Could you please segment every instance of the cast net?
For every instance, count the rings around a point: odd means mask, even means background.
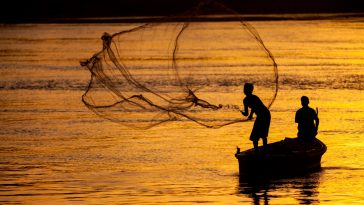
[[[267,107],[271,106],[275,99],[278,91],[278,78],[277,65],[271,53],[266,47],[256,30],[249,24],[241,19],[234,11],[215,1],[206,1],[180,16],[167,18],[154,22],[139,25],[131,29],[118,32],[111,35],[106,33],[102,36],[103,49],[81,64],[91,72],[91,79],[88,87],[82,98],[83,103],[91,110],[102,117],[129,127],[140,128],[149,128],[165,122],[176,121],[191,121],[209,128],[217,128],[234,123],[246,121],[240,112],[243,108],[242,101],[244,97],[243,88],[244,83],[249,82],[255,84],[254,94],[260,97]],[[216,14],[224,14],[225,21],[217,20]]]

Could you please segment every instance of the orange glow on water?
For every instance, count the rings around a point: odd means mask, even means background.
[[[85,108],[80,99],[89,78],[89,73],[78,66],[79,60],[87,58],[100,48],[99,36],[106,30],[111,33],[132,25],[29,25],[1,26],[0,33],[0,96],[0,169],[0,199],[2,203],[57,204],[83,203],[88,204],[192,204],[196,203],[219,204],[240,204],[259,202],[263,205],[266,200],[269,204],[360,204],[364,203],[364,158],[363,147],[364,95],[363,91],[364,73],[364,23],[359,21],[263,21],[252,22],[275,56],[279,65],[280,87],[277,99],[271,108],[272,120],[268,142],[278,141],[286,137],[296,137],[297,126],[294,122],[294,114],[300,107],[300,97],[305,94],[311,98],[310,107],[319,108],[320,125],[318,137],[329,147],[322,160],[323,171],[306,176],[291,179],[273,180],[266,184],[239,183],[237,161],[234,157],[236,145],[243,150],[252,147],[249,137],[253,122],[241,123],[218,129],[207,129],[192,123],[167,123],[149,130],[132,130],[100,118]],[[226,99],[242,99],[243,95],[237,97],[222,93]]]

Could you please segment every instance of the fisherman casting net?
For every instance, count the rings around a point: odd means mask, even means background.
[[[254,93],[260,97],[267,107],[271,106],[275,99],[278,89],[278,79],[277,66],[273,57],[254,28],[249,24],[240,19],[232,21],[207,21],[209,12],[218,10],[222,13],[237,17],[235,12],[219,3],[213,1],[208,3],[202,3],[179,17],[167,18],[156,22],[139,25],[134,28],[110,35],[106,33],[102,36],[103,44],[103,49],[88,60],[80,64],[88,68],[91,73],[91,80],[82,100],[87,107],[100,116],[129,127],[140,128],[148,128],[168,121],[192,121],[209,128],[217,128],[234,123],[246,121],[240,112],[242,108],[243,90],[244,83],[249,82],[255,85]]]

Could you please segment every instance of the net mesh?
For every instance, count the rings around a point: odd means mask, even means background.
[[[260,97],[267,107],[271,107],[276,97],[278,90],[278,74],[277,65],[272,54],[267,48],[256,30],[249,24],[241,19],[235,12],[224,5],[215,1],[205,1],[180,16],[176,16],[137,26],[111,35],[106,33],[102,36],[103,44],[102,50],[80,64],[91,72],[91,79],[86,91],[82,97],[83,103],[91,110],[102,117],[129,127],[140,128],[149,128],[165,122],[174,121],[192,121],[209,128],[217,128],[246,120],[241,114],[244,83],[249,82],[255,85],[254,93]],[[223,13],[230,18],[229,21],[211,21],[211,10],[215,14]]]

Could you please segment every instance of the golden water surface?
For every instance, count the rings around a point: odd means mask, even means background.
[[[251,22],[274,55],[279,66],[279,93],[271,109],[272,119],[268,141],[272,142],[296,136],[295,111],[300,108],[300,97],[305,94],[311,98],[310,107],[319,108],[320,125],[318,138],[326,144],[329,149],[322,159],[322,171],[297,178],[279,179],[257,184],[239,182],[237,161],[234,156],[236,146],[247,149],[252,147],[249,137],[253,122],[240,123],[217,129],[204,128],[194,123],[184,122],[166,123],[148,130],[134,130],[99,117],[85,107],[80,99],[88,83],[89,72],[79,66],[79,61],[88,58],[101,48],[100,36],[106,31],[111,33],[135,26],[130,24],[52,24],[0,25],[0,204],[7,204],[238,204],[364,204],[364,198],[364,43],[364,21],[359,19],[346,20],[289,21],[269,21]],[[226,93],[220,93],[228,98],[236,98]]]

